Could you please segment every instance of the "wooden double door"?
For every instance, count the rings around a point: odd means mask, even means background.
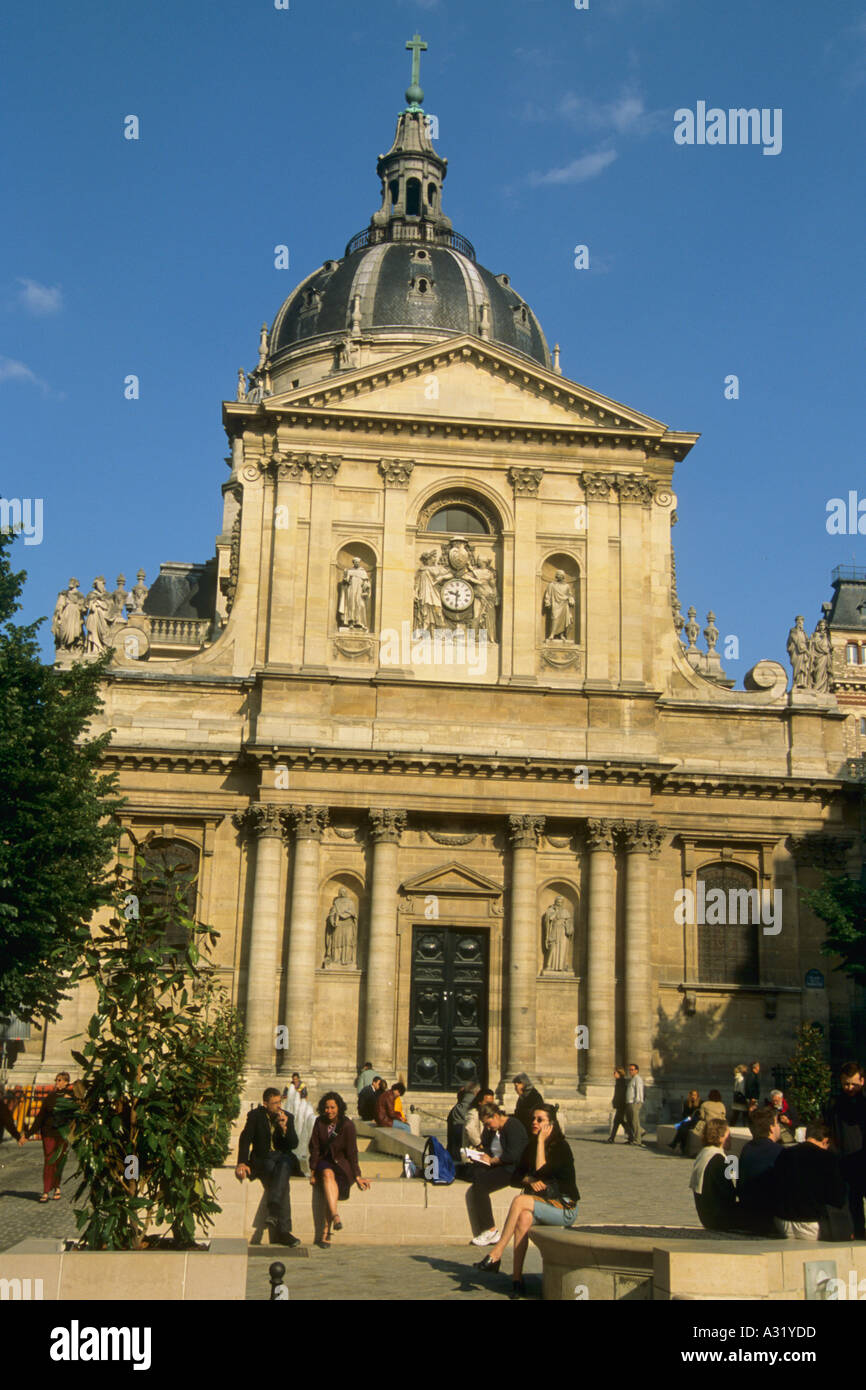
[[[483,1084],[487,1082],[488,933],[438,925],[434,927],[416,925],[413,930],[410,1011],[409,1068],[408,1085],[414,1090],[455,1090],[475,1077]]]

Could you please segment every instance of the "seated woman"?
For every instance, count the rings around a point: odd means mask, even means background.
[[[477,1149],[481,1146],[484,1129],[480,1114],[480,1107],[485,1104],[495,1104],[495,1094],[491,1089],[482,1089],[477,1093],[472,1107],[464,1124],[464,1147]]]
[[[318,1118],[314,1125],[309,1145],[311,1183],[314,1189],[314,1216],[317,1196],[323,1199],[326,1213],[323,1226],[317,1218],[316,1225],[319,1235],[316,1243],[322,1248],[330,1248],[331,1229],[342,1230],[342,1224],[337,1213],[337,1203],[348,1199],[353,1182],[363,1191],[369,1189],[370,1183],[362,1177],[359,1164],[356,1132],[353,1122],[347,1118],[345,1101],[334,1091],[325,1094],[318,1103]]]
[[[522,1185],[526,1191],[513,1199],[500,1237],[476,1268],[494,1271],[498,1270],[502,1255],[513,1234],[514,1254],[511,1299],[518,1299],[526,1295],[522,1271],[528,1244],[528,1232],[534,1223],[569,1228],[576,1219],[579,1199],[572,1152],[557,1122],[555,1106],[544,1105],[535,1107],[531,1116],[531,1137],[512,1179],[514,1185]]]
[[[726,1119],[712,1118],[706,1121],[703,1136],[703,1147],[695,1160],[690,1179],[690,1187],[693,1193],[698,1217],[704,1228],[716,1231],[733,1231],[744,1226],[739,1211],[733,1173],[726,1162],[725,1145],[730,1133]]]
[[[692,1089],[683,1103],[681,1120],[676,1127],[674,1138],[669,1147],[675,1152],[679,1149],[685,1154],[689,1134],[698,1121],[701,1102],[699,1092]]]
[[[697,1117],[694,1127],[697,1134],[702,1137],[707,1124],[710,1120],[727,1120],[727,1113],[720,1093],[716,1088],[709,1092],[708,1099],[699,1106]]]

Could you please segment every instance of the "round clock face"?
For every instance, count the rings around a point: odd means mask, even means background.
[[[473,591],[468,584],[460,580],[449,580],[441,590],[443,605],[453,611],[461,612],[470,607],[474,599]]]

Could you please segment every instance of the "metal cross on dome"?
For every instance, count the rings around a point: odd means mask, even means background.
[[[427,43],[421,39],[420,35],[416,32],[412,40],[406,42],[406,49],[412,51],[412,65],[410,86],[406,92],[406,99],[410,106],[420,106],[424,93],[420,86],[420,53],[428,49]]]

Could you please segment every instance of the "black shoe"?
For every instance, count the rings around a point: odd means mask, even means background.
[[[607,1138],[609,1139],[605,1141],[608,1144],[614,1144],[615,1140],[612,1138]]]
[[[512,1281],[512,1288],[509,1296],[510,1300],[515,1301],[526,1297],[526,1289],[523,1279]]]
[[[295,1248],[301,1244],[301,1240],[289,1232],[283,1232],[278,1235],[276,1243],[286,1246],[290,1248]]]
[[[488,1254],[482,1260],[474,1265],[475,1269],[491,1272],[498,1272],[501,1260],[491,1260]]]

